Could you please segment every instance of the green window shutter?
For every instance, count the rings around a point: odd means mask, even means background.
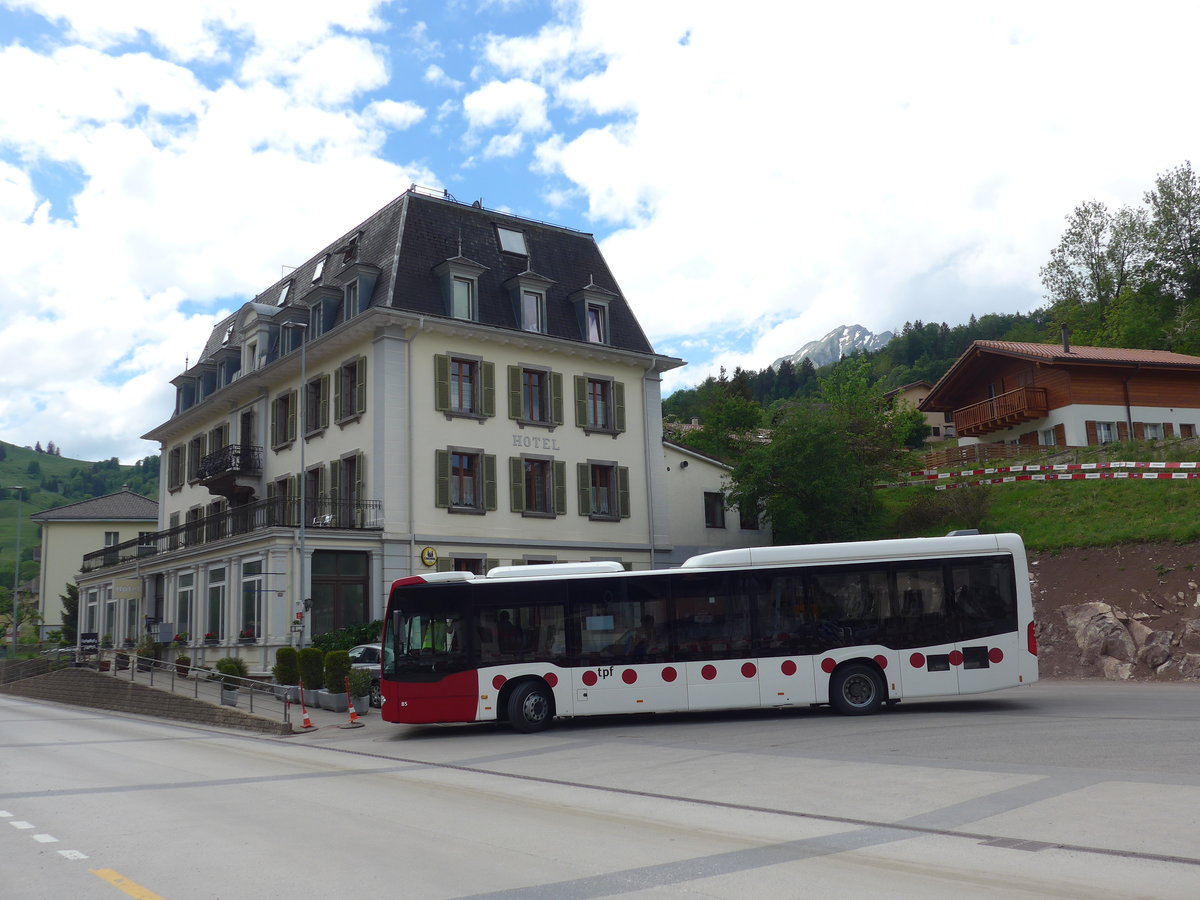
[[[585,376],[573,375],[574,384],[575,422],[576,427],[585,427],[587,423],[587,388],[588,380]]]
[[[485,574],[493,568],[497,567],[499,564],[499,560],[495,558],[486,558],[485,563],[484,572]]]
[[[587,463],[577,463],[577,489],[579,509],[579,515],[588,516],[591,512],[590,467]]]
[[[289,396],[287,426],[287,440],[295,440],[296,436],[297,420],[297,411],[296,392],[291,392]]]
[[[493,454],[483,454],[483,491],[484,509],[489,510],[496,510],[498,506],[497,475],[497,457]]]
[[[436,567],[436,571],[441,572],[446,572],[453,571],[453,560],[449,558],[438,557]]]
[[[318,425],[322,428],[328,427],[329,421],[329,408],[330,376],[326,374],[321,377],[319,385]]]
[[[556,425],[560,425],[564,424],[565,420],[564,416],[563,377],[561,373],[550,372],[550,381],[552,405],[552,420]]]
[[[556,515],[565,515],[567,511],[566,463],[562,461],[553,461],[553,471],[554,511]]]
[[[510,504],[512,512],[524,512],[524,467],[523,460],[519,457],[510,457]]]
[[[271,500],[275,498],[277,493],[277,485],[273,482],[268,482],[267,486],[267,499]]]
[[[360,452],[354,456],[354,468],[356,479],[353,487],[354,493],[352,499],[357,502],[365,501],[365,465],[364,454]]]
[[[448,411],[450,407],[450,358],[445,355],[434,355],[435,390],[435,411]]]
[[[631,504],[629,476],[629,467],[623,466],[617,466],[617,473],[618,503],[619,515],[623,518],[627,518],[631,516]]]
[[[343,384],[345,376],[344,369],[339,367],[335,372],[335,382],[333,386],[334,416],[334,422],[341,422],[345,414],[343,407],[343,397],[344,391]]]
[[[279,437],[278,406],[278,401],[271,403],[270,420],[270,428],[271,444],[276,445],[280,443]]]
[[[495,364],[490,362],[481,362],[480,367],[480,374],[482,385],[482,415],[489,417],[495,416]]]
[[[613,426],[616,431],[623,433],[626,429],[625,400],[625,390],[623,382],[614,382],[612,384],[613,412]]]
[[[521,378],[522,370],[516,366],[508,366],[509,417],[514,420],[522,417],[522,387]]]
[[[450,455],[448,451],[442,450],[435,450],[435,506],[439,508],[448,508],[450,504]]]
[[[367,361],[365,357],[361,357],[356,361],[355,368],[355,410],[357,414],[364,414],[366,411],[366,394],[367,390],[366,377],[366,373]]]
[[[340,496],[340,478],[341,464],[340,460],[331,460],[329,464],[329,470],[330,488],[329,493],[332,504],[335,508]]]

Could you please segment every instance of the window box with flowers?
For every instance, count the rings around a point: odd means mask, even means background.
[[[173,639],[176,646],[183,646],[187,644],[190,638],[190,634],[186,632],[176,633]]]
[[[136,640],[132,637],[125,637],[122,645],[126,648],[134,648],[136,645]]]
[[[254,643],[257,639],[254,629],[244,629],[239,632],[238,642],[243,644],[250,643]]]
[[[217,644],[219,641],[219,637],[216,633],[212,632],[207,632],[204,637],[204,644]]]

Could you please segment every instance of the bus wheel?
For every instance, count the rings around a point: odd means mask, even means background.
[[[515,688],[508,698],[507,708],[509,721],[514,730],[524,733],[530,733],[543,730],[548,727],[553,716],[553,700],[549,689],[545,684],[538,681],[528,681]]]
[[[865,715],[877,712],[884,701],[884,692],[877,675],[870,667],[860,664],[852,664],[841,667],[835,671],[830,681],[830,702],[834,709],[845,715]]]

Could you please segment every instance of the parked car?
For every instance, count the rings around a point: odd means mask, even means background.
[[[370,705],[377,708],[381,706],[380,676],[382,655],[382,646],[378,643],[354,646],[349,652],[352,667],[356,669],[369,669],[372,677],[370,697]]]

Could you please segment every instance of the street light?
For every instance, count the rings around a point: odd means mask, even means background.
[[[18,596],[21,535],[21,493],[24,489],[23,486],[11,486],[10,489],[17,492],[16,535],[16,553],[13,583],[12,608],[12,658],[16,660],[18,640]]]
[[[300,578],[299,577],[300,597],[302,603],[307,596],[306,581],[305,531],[307,510],[306,503],[306,490],[307,474],[305,466],[305,453],[307,426],[306,420],[307,408],[306,342],[307,323],[297,322],[285,322],[282,326],[284,330],[300,329],[301,386],[297,394],[299,401],[299,428],[300,456],[299,499],[299,521],[298,542]],[[303,629],[300,633],[300,645],[303,646]]]

